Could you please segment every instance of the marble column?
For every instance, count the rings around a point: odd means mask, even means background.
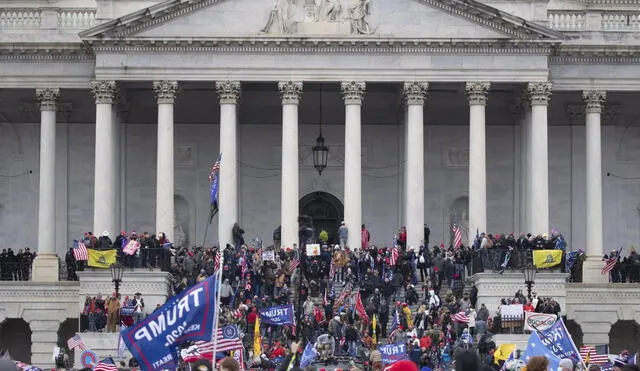
[[[425,213],[424,208],[425,202],[424,179],[424,104],[427,97],[428,82],[404,82],[403,93],[407,107],[407,139],[406,143],[407,157],[405,164],[405,169],[407,185],[407,192],[405,209],[406,211],[407,247],[417,249],[423,244],[424,236],[424,227]]]
[[[528,143],[530,156],[529,161],[529,176],[528,180],[530,184],[529,191],[527,195],[528,201],[527,219],[528,227],[526,232],[535,235],[549,233],[549,196],[548,173],[548,105],[552,91],[552,84],[547,82],[528,83],[527,90],[531,107],[531,129]]]
[[[487,232],[487,207],[486,184],[486,133],[485,110],[487,101],[487,97],[490,86],[490,82],[467,82],[465,88],[469,103],[470,112],[469,153],[469,233],[468,235],[469,241],[464,241],[472,246],[477,231],[481,233]]]
[[[40,104],[41,116],[40,147],[39,182],[38,234],[38,255],[33,264],[32,281],[58,281],[58,261],[56,253],[56,211],[55,207],[56,203],[56,123],[57,101],[59,97],[59,88],[46,88],[44,89],[36,89],[36,97]]]
[[[345,173],[344,180],[344,210],[345,222],[349,232],[347,244],[352,249],[360,249],[362,245],[361,242],[362,206],[361,141],[361,108],[366,86],[365,82],[355,81],[341,82],[341,90],[345,105],[345,150],[344,169]]]
[[[528,195],[531,191],[530,188],[531,184],[530,177],[530,160],[532,155],[531,150],[528,144],[531,131],[531,107],[527,98],[526,90],[523,95],[519,100],[520,120],[520,170],[519,174],[520,194],[519,232],[528,233],[527,213],[531,206],[528,203]]]
[[[298,105],[303,89],[303,83],[300,81],[282,81],[277,84],[282,96],[282,167],[281,190],[281,246],[284,248],[293,248],[294,244],[298,244],[298,224],[297,220],[299,212],[299,175],[298,152]]]
[[[118,233],[116,225],[116,211],[114,207],[116,200],[116,191],[113,180],[116,176],[117,166],[113,152],[118,150],[116,146],[112,106],[114,102],[117,88],[116,81],[91,81],[91,88],[96,104],[95,154],[94,202],[94,216],[93,233],[98,236],[105,232],[109,233],[109,237],[113,240]]]
[[[218,219],[218,242],[223,247],[226,243],[233,244],[232,231],[234,223],[238,222],[238,203],[237,188],[238,184],[237,165],[237,123],[236,114],[237,104],[240,96],[241,88],[240,82],[236,81],[216,81],[216,90],[219,96],[220,108],[220,151],[221,155],[220,168],[219,206]]]
[[[600,274],[603,263],[601,259],[603,255],[603,212],[602,189],[602,165],[601,142],[601,115],[606,98],[606,91],[590,90],[582,92],[582,97],[585,102],[586,128],[586,176],[585,180],[586,188],[586,242],[587,258],[583,267],[583,281],[589,283],[608,282],[608,276]]]
[[[173,240],[174,222],[174,191],[175,187],[174,170],[174,104],[179,84],[175,81],[153,81],[153,88],[157,99],[158,111],[157,142],[156,207],[156,233],[162,232],[171,241]]]

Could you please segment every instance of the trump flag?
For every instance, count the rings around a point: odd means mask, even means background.
[[[215,276],[211,276],[206,280],[188,289],[171,299],[141,322],[121,331],[122,339],[133,356],[137,359],[141,369],[145,371],[171,369],[177,369],[177,346],[187,341],[204,340],[210,340],[212,336],[216,286]]]

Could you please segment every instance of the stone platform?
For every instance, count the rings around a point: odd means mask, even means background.
[[[169,273],[157,270],[141,269],[125,269],[119,291],[122,297],[128,296],[132,298],[137,291],[141,293],[145,303],[145,310],[148,314],[155,309],[157,305],[162,305],[171,293],[171,277]],[[100,293],[104,297],[110,295],[114,292],[114,286],[112,282],[110,270],[106,269],[90,269],[78,273],[80,284],[78,307],[81,313],[84,305],[85,297],[89,296],[93,297]]]
[[[112,357],[116,363],[123,360],[126,364],[131,357],[131,353],[127,350],[124,355],[124,359],[118,356],[118,351],[119,333],[92,333],[86,332],[84,333],[78,333],[87,348],[95,352],[100,360],[107,357]],[[82,352],[76,349],[74,359],[74,367],[78,369],[82,368],[81,358]]]
[[[492,273],[479,273],[470,277],[470,282],[475,284],[478,289],[478,308],[482,303],[488,308],[491,314],[494,314],[498,307],[502,298],[513,298],[517,290],[522,290],[526,297],[527,293],[523,273],[519,272],[510,272],[506,271],[504,274]],[[566,284],[567,274],[558,272],[547,272],[539,271],[536,276],[532,291],[537,292],[539,297],[551,297],[560,304],[563,314],[566,313]]]

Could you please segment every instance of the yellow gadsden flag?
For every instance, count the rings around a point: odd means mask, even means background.
[[[516,348],[516,344],[508,343],[506,344],[502,344],[495,350],[494,355],[494,362],[497,366],[499,363],[499,361],[506,361],[509,357],[515,350]]]
[[[116,263],[116,249],[108,250],[103,250],[87,249],[88,253],[88,267],[105,268],[109,268],[111,265]]]
[[[533,250],[533,260],[535,267],[540,268],[546,268],[553,267],[560,264],[562,259],[562,255],[563,251],[561,250]]]

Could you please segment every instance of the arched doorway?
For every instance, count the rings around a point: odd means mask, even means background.
[[[68,318],[60,324],[58,331],[58,339],[57,346],[63,349],[68,350],[67,340],[74,336],[79,330],[79,318]],[[75,360],[75,352],[72,350],[68,352],[68,356],[71,361]]]
[[[452,228],[454,224],[459,226],[462,234],[462,243],[466,246],[469,242],[469,223],[468,218],[469,200],[467,196],[462,196],[453,201],[449,210],[449,225],[444,228],[448,231],[450,244],[453,244],[454,238],[454,234]]]
[[[566,327],[574,342],[577,347],[581,347],[583,345],[583,339],[584,335],[580,324],[578,324],[575,320],[571,319],[566,319],[566,315],[563,318]]]
[[[311,192],[304,196],[299,202],[299,211],[300,215],[306,215],[312,218],[315,236],[316,240],[320,231],[325,230],[328,234],[329,238],[328,243],[337,243],[337,238],[336,234],[344,215],[344,208],[342,202],[332,195],[326,192]]]
[[[32,333],[29,324],[22,319],[6,319],[0,326],[0,351],[8,351],[12,359],[27,363],[31,363],[31,348],[32,342],[31,337]]]
[[[620,320],[613,324],[609,333],[609,353],[614,354],[618,354],[623,350],[628,350],[633,353],[640,348],[640,325],[633,320]]]

